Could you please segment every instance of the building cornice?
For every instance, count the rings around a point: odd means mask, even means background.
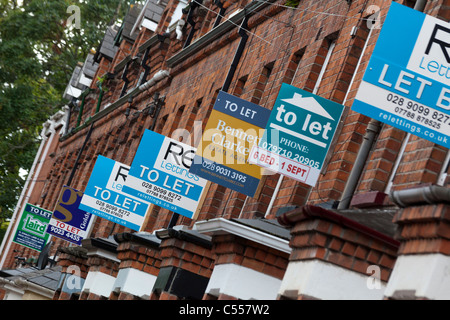
[[[232,234],[252,241],[275,249],[290,254],[292,250],[289,245],[289,241],[261,231],[223,218],[219,218],[196,222],[193,229],[201,233],[215,235],[228,234]]]
[[[194,54],[221,37],[226,33],[236,27],[243,20],[245,16],[249,17],[255,14],[267,6],[267,3],[263,3],[258,1],[252,1],[243,9],[228,19],[223,22],[200,38],[193,42],[188,46],[171,57],[166,61],[168,66],[172,68],[190,56]]]

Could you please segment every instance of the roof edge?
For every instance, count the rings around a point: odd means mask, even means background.
[[[367,235],[373,238],[375,238],[394,248],[399,248],[400,242],[391,237],[346,217],[334,212],[318,206],[310,205],[306,205],[297,209],[284,213],[277,218],[280,224],[286,226],[292,226],[298,222],[304,220],[315,218],[323,219],[332,221],[346,227]]]

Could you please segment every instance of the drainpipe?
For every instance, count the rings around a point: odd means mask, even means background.
[[[371,119],[367,127],[365,134],[363,138],[364,139],[361,146],[346,185],[342,196],[337,209],[346,209],[348,208],[353,195],[366,162],[374,142],[381,128],[382,123],[376,120]]]
[[[422,12],[423,12],[427,3],[427,0],[417,0],[415,4],[414,9],[415,10]]]
[[[193,19],[193,12],[202,2],[202,0],[194,0],[190,3],[190,7],[187,18],[186,17],[186,22],[190,24],[191,26],[191,30],[183,46],[183,49],[190,45],[191,42],[194,34],[195,32],[195,22]]]
[[[87,96],[91,91],[90,87],[81,94],[81,98],[82,98],[80,107],[78,117],[77,122],[75,127],[78,127],[80,125],[83,111],[84,109],[85,100]]]
[[[227,92],[228,90],[236,70],[239,63],[249,36],[248,36],[246,31],[248,28],[247,21],[248,23],[248,16],[245,16],[239,28],[238,33],[241,37],[240,41],[231,65],[224,83],[222,89],[222,91]]]
[[[130,81],[128,78],[128,74],[129,66],[131,62],[131,59],[126,65],[123,71],[121,78],[122,81],[123,79],[124,84],[121,91],[120,96],[121,97],[123,97],[125,95],[129,85]]]
[[[220,8],[219,14],[217,16],[213,26],[213,29],[218,26],[221,22],[223,16],[224,16],[226,9],[224,7],[222,2],[219,1],[221,0],[215,0],[214,4],[218,7]]]
[[[141,85],[145,82],[150,71],[150,66],[147,65],[149,58],[150,47],[148,47],[145,52],[141,62],[141,66],[144,70],[144,74],[143,72],[142,77],[140,80],[139,85]]]
[[[338,209],[347,209],[349,206],[360,176],[374,141],[380,129],[382,124],[376,120],[371,119],[366,130],[362,143],[353,167],[346,184],[340,201],[338,205]],[[343,102],[343,106],[347,102],[347,98],[353,84],[356,75],[359,70],[360,65],[371,37],[373,29],[369,29],[369,33],[360,56],[354,73],[351,80],[345,97]]]
[[[405,207],[424,204],[450,203],[450,189],[442,186],[431,185],[431,186],[410,189],[406,189],[394,191],[390,194],[391,199],[394,203],[400,207]]]
[[[341,200],[338,206],[338,209],[345,209],[349,208],[350,203],[356,189],[361,174],[373,145],[376,137],[380,131],[383,124],[377,120],[371,119],[369,123],[364,136],[364,140],[361,146],[356,159],[343,193],[341,197]],[[418,0],[414,7],[415,10],[423,12],[424,9],[427,3],[427,0]],[[368,38],[367,42],[370,40]]]
[[[104,92],[103,93],[102,83],[100,80],[98,83],[98,87],[100,90],[99,96],[97,104],[95,113],[98,113],[99,112]]]

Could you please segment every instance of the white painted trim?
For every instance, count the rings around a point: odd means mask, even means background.
[[[23,300],[23,296],[25,293],[26,292],[22,289],[16,287],[16,286],[7,284],[9,285],[7,285],[4,286],[5,291],[6,291],[5,295],[4,300]]]
[[[158,24],[153,21],[146,18],[144,18],[142,23],[142,27],[143,27],[154,32],[156,32],[156,30],[158,26]]]
[[[102,258],[108,259],[113,261],[116,262],[120,263],[122,261],[117,258],[116,254],[106,250],[98,248],[93,248],[88,251],[87,256],[98,256]]]
[[[249,268],[234,264],[222,264],[215,266],[207,287],[205,293],[217,296],[220,294],[225,294],[240,299],[247,300],[251,299],[264,300],[275,300],[282,280],[267,275]]]
[[[289,241],[241,224],[222,218],[214,219],[196,222],[193,229],[195,229],[201,233],[225,234],[230,233],[255,242],[275,249],[290,254],[292,249],[289,246]]]
[[[148,273],[132,268],[126,268],[124,269],[120,269],[113,287],[113,291],[117,293],[121,292],[125,292],[139,297],[143,299],[149,299],[151,293],[157,278],[157,277]]]
[[[440,174],[439,175],[438,180],[436,184],[443,187],[448,174],[447,172],[449,167],[450,159],[450,150],[447,150],[446,158],[445,159],[441,168]]]
[[[78,82],[88,87],[91,85],[92,81],[93,80],[89,78],[84,75],[84,73],[81,73],[80,77]]]
[[[109,298],[111,292],[116,279],[116,278],[101,272],[97,271],[92,271],[88,273],[82,291],[83,292],[88,293],[92,293],[97,295]]]
[[[417,254],[415,255],[402,255],[397,258],[395,265],[388,282],[385,294],[386,297],[395,297],[395,292],[408,291],[415,291],[415,297],[440,300],[450,300],[450,257],[442,254]]]
[[[13,237],[13,233],[16,229],[18,224],[19,218],[25,208],[25,204],[31,196],[33,190],[42,168],[50,148],[55,137],[55,131],[64,121],[64,112],[59,111],[43,124],[43,128],[41,132],[41,136],[42,140],[37,153],[18,201],[6,233],[0,247],[0,254],[1,258],[0,265],[1,270],[3,267],[12,244]]]
[[[379,281],[379,288],[370,289],[368,284],[372,279],[370,273],[366,276],[356,272],[316,259],[317,260],[299,261],[293,261],[289,263],[279,290],[279,295],[284,295],[286,291],[298,291],[297,295],[303,295],[324,300],[383,300],[386,283]]]
[[[133,33],[140,29],[141,23],[144,17],[146,9],[150,1],[148,0],[146,0],[146,1],[137,19],[136,20],[135,24],[134,24],[130,33],[130,35],[133,35]]]

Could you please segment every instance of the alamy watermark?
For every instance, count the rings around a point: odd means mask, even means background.
[[[367,288],[371,290],[377,289],[381,289],[381,268],[377,265],[369,265],[365,273],[370,274],[366,282]]]
[[[80,290],[81,292],[82,287],[82,283],[81,272],[80,267],[76,265],[69,265],[66,271],[67,275],[67,277],[65,281],[65,286],[70,290]]]
[[[372,29],[381,29],[381,23],[380,14],[381,10],[379,6],[375,5],[371,5],[364,11],[367,13],[371,15],[366,19],[366,25],[369,30]]]
[[[66,22],[67,27],[69,27],[73,26],[77,29],[81,29],[81,12],[80,7],[79,7],[76,5],[71,5],[67,8],[66,12],[70,14],[71,12],[71,16],[67,19],[67,24]]]

